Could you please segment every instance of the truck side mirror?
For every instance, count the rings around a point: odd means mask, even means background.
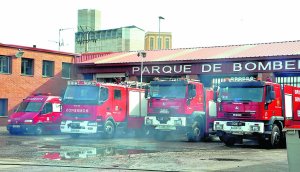
[[[215,87],[213,89],[213,101],[216,102],[217,102],[217,97],[218,99],[217,93],[217,89],[219,88]]]
[[[268,104],[272,102],[272,100],[275,100],[275,94],[274,90],[272,86],[267,86],[266,102]]]
[[[192,98],[196,96],[196,91],[197,90],[193,89],[189,91],[189,98]]]

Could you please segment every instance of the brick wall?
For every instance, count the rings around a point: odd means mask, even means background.
[[[0,46],[0,55],[11,56],[12,67],[11,74],[4,74],[0,73],[0,99],[2,98],[8,99],[8,115],[12,113],[14,109],[18,106],[21,101],[28,96],[33,93],[50,93],[53,95],[61,95],[62,90],[65,88],[67,79],[61,78],[62,66],[62,62],[72,63],[73,56],[71,55],[43,52],[31,50],[24,50],[23,58],[29,58],[34,59],[34,69],[33,76],[25,76],[21,74],[21,64],[22,58],[17,58],[13,56],[17,51],[17,48],[3,47]],[[54,77],[42,77],[42,61],[44,60],[54,61]],[[0,125],[6,125],[7,118],[3,117],[0,117]]]

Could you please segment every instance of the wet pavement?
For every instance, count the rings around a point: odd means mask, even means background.
[[[97,136],[84,136],[77,139],[73,139],[67,135],[54,135],[34,136],[30,135],[12,136],[5,131],[0,129],[0,171],[79,171],[177,171],[288,171],[286,149],[276,149],[272,150],[262,149],[253,142],[248,142],[244,145],[239,145],[232,147],[226,147],[216,137],[209,142],[192,143],[188,142],[182,137],[177,138],[171,137],[165,141],[160,142],[150,138],[132,138],[119,137],[110,140],[102,139]]]

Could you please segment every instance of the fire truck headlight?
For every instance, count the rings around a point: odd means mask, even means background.
[[[24,123],[32,123],[32,120],[24,120]]]
[[[152,125],[153,124],[153,120],[148,118],[146,120],[146,125]]]
[[[174,125],[179,126],[183,125],[182,124],[182,120],[180,119],[176,120],[174,120]]]
[[[251,125],[250,128],[250,130],[254,132],[258,132],[260,130],[260,126],[256,125]]]
[[[223,124],[220,124],[216,123],[214,127],[216,131],[217,130],[223,130]]]
[[[88,124],[86,125],[91,126],[97,126],[97,123],[95,122],[88,122]]]
[[[9,120],[6,122],[11,123],[11,119],[7,119]]]

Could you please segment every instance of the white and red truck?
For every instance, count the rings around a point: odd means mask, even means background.
[[[155,138],[162,141],[170,132],[185,133],[189,141],[199,141],[205,139],[211,134],[213,134],[213,122],[216,116],[216,103],[213,101],[214,93],[213,89],[206,89],[201,82],[193,80],[183,79],[177,79],[173,80],[161,80],[151,81],[146,90],[146,97],[148,100],[148,112],[145,118],[145,125],[152,130]]]
[[[285,144],[285,134],[282,132],[286,122],[286,115],[292,112],[297,113],[299,112],[300,93],[300,88],[288,85],[282,85],[269,81],[251,80],[253,81],[229,81],[220,83],[218,95],[217,112],[217,118],[214,124],[214,130],[216,130],[217,134],[226,145],[231,146],[238,142],[239,143],[243,143],[243,139],[255,139],[259,141],[260,145],[274,148]]]
[[[76,80],[74,81],[69,81],[63,98],[63,105],[62,109],[63,117],[60,128],[62,133],[68,133],[73,137],[77,137],[82,134],[94,134],[99,133],[108,138],[113,138],[117,129],[124,131],[131,130],[138,132],[142,132],[144,117],[147,112],[147,106],[146,101],[144,98],[144,89],[129,86],[126,84],[120,84],[102,83],[94,81],[80,80]]]
[[[34,94],[24,99],[14,113],[9,116],[7,128],[10,134],[33,133],[37,135],[40,135],[46,132],[53,132],[60,133],[61,111],[61,98],[58,96],[53,96],[47,93],[48,94],[37,93],[39,94]]]

